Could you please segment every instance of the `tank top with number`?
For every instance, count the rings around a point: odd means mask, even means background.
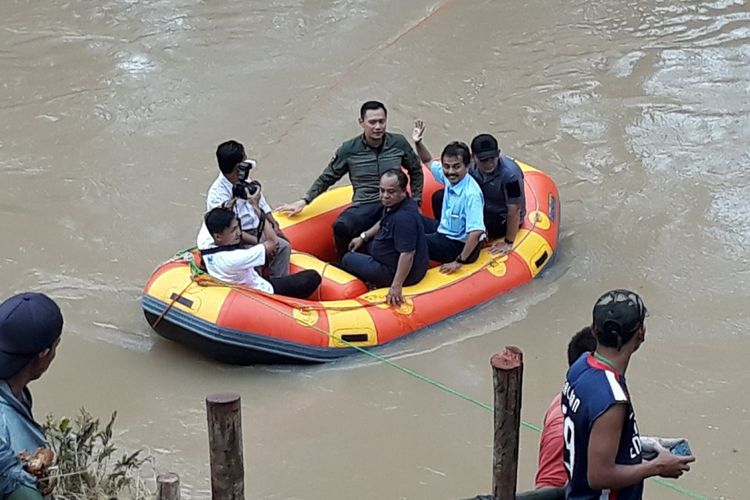
[[[624,465],[637,464],[642,462],[639,433],[624,376],[586,352],[569,368],[562,394],[562,410],[564,417],[563,435],[564,439],[564,462],[569,481],[566,487],[566,500],[641,500],[643,492],[643,481],[619,490],[594,490],[589,487],[587,476],[588,462],[588,449],[591,429],[594,422],[614,404],[623,403],[627,405],[626,416],[619,442],[615,463]]]

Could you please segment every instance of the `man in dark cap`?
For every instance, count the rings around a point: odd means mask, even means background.
[[[494,136],[484,133],[476,136],[470,144],[472,163],[469,169],[469,174],[477,183],[481,189],[484,203],[483,213],[485,226],[488,238],[495,241],[490,248],[490,253],[507,254],[512,250],[515,239],[526,213],[525,204],[524,175],[518,164],[511,158],[501,154],[497,141]],[[438,190],[433,195],[431,201],[435,219],[440,220],[445,190]],[[422,121],[417,119],[412,136],[418,151],[427,125]]]
[[[619,500],[640,500],[643,496],[643,480],[652,476],[677,478],[690,469],[689,463],[695,461],[693,456],[676,456],[662,448],[653,460],[643,462],[641,443],[633,408],[624,375],[632,355],[645,340],[645,321],[647,310],[641,298],[636,293],[626,290],[618,289],[607,292],[598,299],[593,310],[592,331],[597,343],[595,351],[581,356],[569,369],[562,392],[563,434],[564,447],[563,458],[569,480],[566,489],[566,498],[574,500],[591,500],[615,498]]]
[[[498,239],[489,250],[494,253],[507,254],[512,250],[515,239],[526,212],[525,203],[524,177],[521,167],[511,158],[501,154],[497,140],[491,134],[479,134],[471,141],[471,149],[474,162],[469,173],[481,187],[485,202],[484,209],[484,221],[490,239]]]
[[[27,385],[43,375],[55,357],[63,325],[63,320],[59,307],[46,295],[38,293],[22,293],[9,298],[0,305],[0,499],[41,498],[36,490],[37,478],[28,472],[30,467],[18,457],[31,455],[41,448],[49,448],[42,428],[34,419],[31,411],[32,401]],[[46,475],[46,470],[31,470],[39,477]]]

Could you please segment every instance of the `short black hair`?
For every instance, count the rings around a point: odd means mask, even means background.
[[[468,166],[470,164],[471,156],[469,148],[465,143],[458,141],[454,141],[445,146],[442,152],[441,157],[441,161],[447,156],[458,157],[463,160],[464,165]]]
[[[236,165],[245,159],[245,150],[242,144],[234,140],[229,140],[219,145],[216,151],[216,155],[220,171],[224,174],[230,174]]]
[[[375,110],[382,109],[387,117],[387,110],[385,106],[382,102],[372,100],[367,102],[363,103],[360,109],[360,118],[364,120],[366,112],[370,110]]]
[[[205,214],[204,219],[205,224],[208,230],[211,235],[221,233],[230,226],[233,220],[238,218],[232,210],[222,207],[216,207]]]
[[[569,365],[572,365],[582,354],[595,351],[597,343],[590,326],[586,326],[574,335],[569,342],[568,347],[568,359]]]
[[[390,169],[385,172],[381,175],[381,179],[386,176],[392,176],[397,178],[398,184],[401,189],[405,190],[407,189],[408,181],[409,180],[406,174],[402,170],[398,169]]]

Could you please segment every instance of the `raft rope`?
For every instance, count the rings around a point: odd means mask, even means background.
[[[395,362],[381,355],[333,335],[319,327],[315,325],[308,325],[311,329],[333,340],[341,343],[359,352],[453,396],[457,397],[487,411],[494,412],[494,406],[480,401],[441,382]],[[275,307],[270,303],[258,299],[260,293],[216,279],[204,272],[195,264],[191,252],[188,250],[183,253],[181,257],[187,260],[193,272],[191,280],[179,295],[175,297],[155,323],[154,328],[187,289],[194,283],[199,286],[213,285],[230,287],[240,294],[290,319],[297,320],[285,310]],[[709,500],[706,496],[659,477],[650,477],[651,480],[663,486],[696,500]],[[540,427],[524,420],[519,423],[524,427],[539,433],[543,430]],[[267,297],[275,297],[273,294]]]
[[[176,295],[157,319],[153,325],[154,329],[173,306],[182,296],[193,283],[199,286],[219,286],[231,288],[239,294],[252,300],[290,319],[297,321],[289,312],[273,305],[272,301],[284,306],[305,310],[330,310],[343,311],[365,307],[370,307],[384,304],[385,300],[363,303],[351,306],[317,306],[297,303],[289,298],[273,294],[268,294],[214,278],[199,268],[196,264],[192,253],[195,247],[189,247],[179,252],[168,262],[183,261],[189,265],[191,272],[191,279],[182,291]],[[494,412],[493,405],[482,402],[423,374],[399,364],[383,356],[341,338],[335,336],[315,325],[308,325],[311,329],[331,339],[368,356],[397,370],[453,396],[457,397],[487,411]],[[695,492],[659,477],[652,477],[651,480],[663,486],[696,500],[709,500],[706,496]],[[521,419],[521,425],[538,433],[542,431],[541,427]],[[496,264],[500,259],[507,258],[506,254],[492,258],[477,271]],[[525,239],[537,225],[538,221],[535,217],[532,227],[521,240]],[[534,199],[537,211],[539,209],[539,202],[534,191],[530,190]],[[470,277],[473,273],[453,282],[460,281]],[[323,275],[329,264],[326,263],[322,270]],[[446,285],[436,288],[436,290],[443,289]],[[417,294],[403,294],[408,297]],[[266,299],[262,301],[259,297]]]
[[[164,310],[155,321],[151,327],[155,329],[169,311],[173,306],[183,295],[192,284],[194,281],[191,277],[191,281],[185,286],[181,292],[173,297],[171,301]]]

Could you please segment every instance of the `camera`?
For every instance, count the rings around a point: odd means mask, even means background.
[[[257,163],[253,160],[248,160],[239,163],[237,166],[238,172],[238,180],[234,185],[232,191],[232,196],[239,199],[247,200],[248,196],[254,196],[261,188],[261,184],[255,180],[247,182],[249,171],[256,167]]]
[[[247,180],[248,176],[250,170],[254,169],[257,165],[256,161],[252,160],[246,160],[239,163],[236,167],[238,170],[238,183],[243,183]]]
[[[261,185],[258,181],[254,180],[249,182],[239,182],[234,185],[232,189],[232,196],[238,199],[248,200],[248,196],[253,196],[261,189]]]

